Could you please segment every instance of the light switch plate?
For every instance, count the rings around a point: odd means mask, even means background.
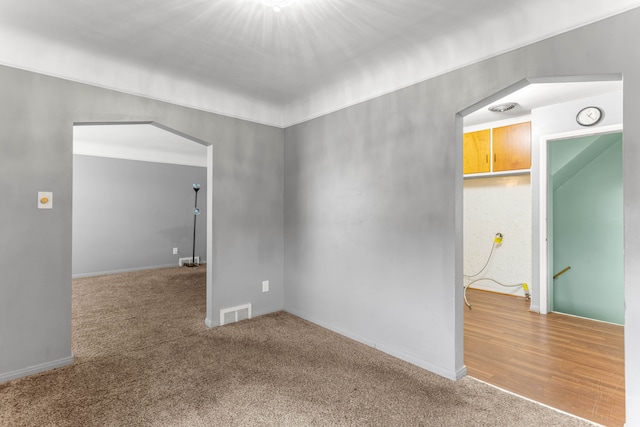
[[[262,292],[268,292],[269,290],[269,282],[267,279],[266,281],[262,281]]]
[[[51,192],[38,192],[38,196],[37,205],[38,209],[52,209],[53,193]]]

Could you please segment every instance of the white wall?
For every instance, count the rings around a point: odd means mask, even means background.
[[[503,244],[496,245],[492,258],[484,272],[470,280],[485,279],[472,284],[471,287],[515,295],[524,296],[523,287],[504,287],[486,279],[490,278],[507,285],[514,285],[524,282],[531,285],[531,187],[529,174],[523,175],[475,178],[466,178],[464,182],[464,225],[464,275],[474,275],[482,269],[489,257],[496,233],[503,233]]]
[[[608,94],[591,97],[532,110],[532,171],[531,175],[533,214],[532,220],[533,244],[532,249],[533,269],[532,310],[546,312],[548,304],[548,294],[547,283],[550,279],[548,271],[546,245],[544,239],[546,235],[547,222],[546,213],[546,192],[541,191],[546,187],[546,173],[541,173],[541,169],[546,170],[546,160],[547,156],[546,143],[547,139],[558,139],[597,133],[612,127],[621,126],[623,122],[623,92],[615,92]],[[582,107],[593,105],[603,108],[604,114],[602,121],[593,127],[585,128],[576,123],[575,116]],[[623,135],[623,147],[626,139]]]

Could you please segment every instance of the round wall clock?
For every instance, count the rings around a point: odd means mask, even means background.
[[[582,109],[577,113],[576,119],[577,123],[583,126],[592,126],[598,123],[603,117],[603,113],[601,109],[597,107],[593,106],[589,106]]]

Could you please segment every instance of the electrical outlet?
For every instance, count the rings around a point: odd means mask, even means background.
[[[178,248],[173,248],[173,254],[176,255],[178,254]]]
[[[268,292],[269,290],[269,282],[267,279],[266,281],[262,281],[262,292]]]

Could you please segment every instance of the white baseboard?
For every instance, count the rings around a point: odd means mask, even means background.
[[[456,373],[456,381],[459,380],[464,377],[467,376],[468,372],[467,371],[467,367],[465,366],[461,367]]]
[[[280,306],[275,307],[269,307],[263,308],[259,310],[252,310],[252,318],[285,310]],[[205,318],[205,324],[208,328],[212,328],[220,326],[220,322],[219,318],[214,320],[209,318]]]
[[[166,264],[168,265],[163,265],[140,267],[105,271],[84,273],[72,274],[72,279],[100,276],[113,274],[133,272],[138,271],[142,271],[158,269],[178,267],[176,264]],[[206,264],[206,260],[202,260],[201,265]]]
[[[36,365],[10,372],[6,373],[0,373],[0,383],[6,382],[12,380],[36,374],[53,369],[63,367],[72,364],[74,359],[73,354],[71,356],[56,360]]]
[[[429,362],[417,356],[383,344],[375,343],[367,339],[334,326],[305,315],[296,311],[285,308],[285,311],[322,327],[376,349],[392,356],[410,363],[424,369],[451,380],[458,380],[466,375],[466,367],[463,366],[460,370],[454,371],[438,365]]]
[[[602,427],[601,425],[594,422],[586,419],[553,407],[524,396],[518,394],[494,385],[487,382],[470,376],[469,378],[474,381],[481,383],[505,393],[509,394],[541,406],[545,407],[554,411],[573,418],[578,419],[586,423],[591,424],[598,427]]]

